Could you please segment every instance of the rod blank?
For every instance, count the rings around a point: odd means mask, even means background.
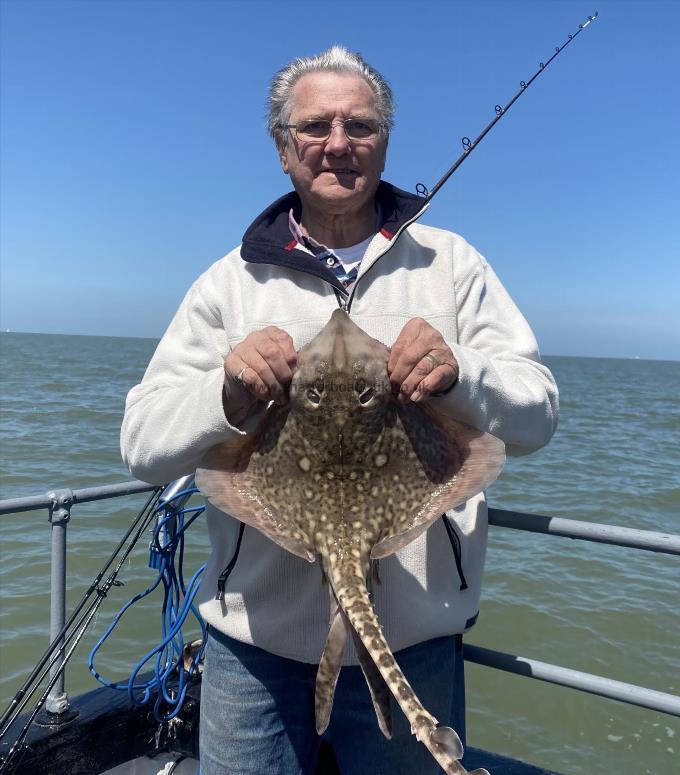
[[[545,62],[540,62],[539,67],[528,81],[520,80],[520,88],[504,107],[495,105],[495,117],[482,131],[473,142],[467,137],[462,137],[463,152],[449,169],[428,193],[426,187],[421,183],[417,184],[416,189],[418,194],[424,196],[425,204],[429,203],[433,197],[493,127],[506,113],[515,102],[558,55],[589,25],[597,18],[598,14],[596,11],[592,16],[588,16],[587,21],[579,25],[577,33],[570,34],[563,45],[556,47],[551,57]]]

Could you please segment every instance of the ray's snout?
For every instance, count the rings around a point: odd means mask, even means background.
[[[356,361],[387,363],[389,351],[385,345],[370,336],[356,324],[344,310],[336,308],[328,322],[313,341],[300,352],[311,357],[316,356],[326,360],[338,371],[347,371]]]
[[[385,345],[370,336],[355,323],[344,310],[337,309],[316,337],[299,351],[298,358],[299,363],[291,387],[291,396],[309,396],[320,405],[324,394],[345,394],[354,392],[355,388],[363,384],[373,385],[374,389],[387,384],[387,365],[389,350]],[[336,395],[335,399],[340,399],[342,395]]]

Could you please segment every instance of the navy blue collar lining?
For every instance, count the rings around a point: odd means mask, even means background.
[[[253,221],[244,234],[241,250],[241,256],[245,261],[253,263],[271,264],[306,272],[324,280],[345,294],[345,289],[332,271],[319,262],[317,258],[290,245],[293,240],[287,218],[292,207],[296,220],[301,218],[301,204],[298,194],[293,191],[278,199]],[[378,186],[376,197],[379,203],[383,221],[378,227],[390,240],[403,225],[414,218],[424,206],[424,198],[401,190],[382,180]]]

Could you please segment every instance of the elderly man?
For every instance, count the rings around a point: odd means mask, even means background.
[[[549,371],[540,364],[533,333],[485,260],[458,235],[415,223],[424,211],[423,200],[381,181],[393,112],[392,94],[385,80],[359,56],[336,46],[318,56],[296,60],[276,75],[270,90],[269,125],[283,169],[296,189],[267,208],[246,231],[242,245],[210,268],[192,286],[158,347],[141,384],[130,390],[122,432],[122,452],[133,474],[146,481],[162,483],[194,471],[204,454],[219,442],[251,431],[268,401],[285,404],[298,349],[316,335],[339,305],[371,336],[391,346],[388,372],[399,401],[433,401],[449,415],[502,438],[510,454],[526,454],[549,441],[557,419],[557,391]],[[313,773],[320,744],[314,724],[314,678],[328,628],[328,596],[316,567],[284,551],[262,535],[209,506],[207,516],[212,549],[201,590],[201,612],[209,626],[201,710],[201,775]],[[374,589],[374,601],[388,641],[424,704],[443,724],[454,718],[453,683],[461,664],[460,636],[477,617],[487,530],[485,498],[482,493],[447,515],[402,551],[381,562],[381,584]],[[348,649],[338,685],[334,710],[325,737],[333,743],[342,774],[435,772],[437,768],[426,749],[415,741],[400,714],[396,714],[392,741],[380,734],[353,649]]]

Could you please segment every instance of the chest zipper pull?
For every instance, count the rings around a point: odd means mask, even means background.
[[[469,588],[463,572],[462,565],[462,551],[460,539],[453,526],[445,514],[443,514],[442,517],[446,531],[450,541],[453,552],[457,570],[460,581],[460,586],[459,588],[461,591]]]
[[[234,567],[238,558],[244,531],[245,523],[240,522],[238,535],[235,550],[231,559],[220,575],[217,582],[218,590],[215,599],[220,601],[224,599],[226,582]]]
[[[338,304],[339,308],[345,312],[349,313],[347,301],[348,301],[348,297],[344,295],[335,288],[336,297]]]

